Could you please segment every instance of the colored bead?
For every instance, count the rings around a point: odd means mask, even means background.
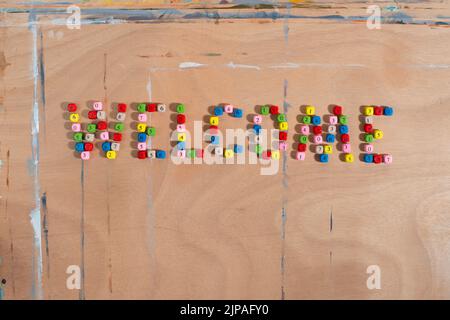
[[[348,117],[346,115],[343,115],[339,116],[339,123],[343,125],[344,125],[348,124]]]
[[[368,153],[372,153],[374,150],[374,148],[372,144],[365,144],[364,147],[364,151]]]
[[[186,156],[186,150],[177,150],[177,151],[176,153],[178,158],[185,158]]]
[[[349,134],[342,134],[341,137],[341,142],[344,143],[348,143],[350,142],[350,138]]]
[[[277,115],[277,121],[280,122],[285,122],[286,120],[286,114],[281,113]]]
[[[147,127],[146,130],[146,134],[149,136],[154,136],[156,135],[156,131],[155,127]]]
[[[318,135],[322,134],[322,127],[320,126],[313,126],[312,130],[314,134],[314,135]]]
[[[145,132],[147,127],[146,123],[137,123],[137,124],[136,128],[138,132]]]
[[[349,153],[346,153],[344,157],[345,162],[351,163],[354,162],[354,158],[353,154]]]
[[[374,154],[373,157],[373,162],[376,164],[382,163],[383,159],[382,155],[378,154]]]
[[[117,121],[121,121],[121,122],[125,121],[126,115],[126,113],[120,112],[118,114],[117,112],[116,119]]]
[[[216,106],[214,109],[214,115],[217,116],[222,116],[224,112],[223,108],[220,106]]]
[[[326,136],[325,141],[329,143],[334,143],[335,141],[335,136],[332,134],[328,133]]]
[[[178,113],[184,113],[185,111],[185,105],[183,104],[178,104],[176,107],[177,114]]]
[[[137,153],[139,159],[146,159],[147,157],[147,151],[143,150],[138,151],[138,155]]]
[[[93,110],[92,110],[88,112],[88,118],[92,120],[98,119],[97,118],[97,111]]]
[[[228,114],[232,113],[234,108],[233,105],[229,104],[228,104],[224,106],[224,109],[225,113],[230,113]]]
[[[243,146],[241,145],[236,145],[238,144],[234,145],[234,153],[239,154],[243,152]]]
[[[101,130],[106,130],[107,128],[107,122],[105,121],[99,121],[97,124],[97,129],[103,131]]]
[[[306,114],[311,116],[315,114],[315,107],[313,106],[306,106],[305,111]]]
[[[97,129],[97,125],[93,123],[89,124],[87,126],[87,131],[91,133],[95,133]]]
[[[287,151],[288,146],[286,142],[283,141],[279,143],[279,150],[283,151]]]
[[[163,150],[157,150],[156,153],[156,158],[161,159],[165,159],[166,157],[166,152]]]
[[[371,133],[373,129],[373,128],[372,124],[364,124],[363,128],[364,132],[369,133]]]
[[[124,124],[122,123],[116,123],[114,126],[114,128],[115,130],[120,132],[123,131],[124,127]]]
[[[337,106],[337,105],[333,107],[333,114],[337,116],[338,116],[342,115],[343,109],[341,106]]]
[[[70,113],[69,120],[72,122],[78,122],[80,118],[79,114],[77,113],[72,113],[71,115]]]
[[[272,159],[277,160],[281,159],[280,158],[280,151],[278,150],[273,150],[271,153],[271,155]]]
[[[104,111],[97,111],[97,119],[100,120],[106,120],[106,112]]]
[[[215,135],[218,134],[218,126],[212,125],[210,125],[208,130],[207,130],[209,134]]]
[[[311,117],[309,116],[303,116],[302,119],[302,123],[307,124],[311,124]]]
[[[351,151],[351,144],[346,143],[342,145],[342,151],[345,153],[350,153]]]
[[[80,132],[81,130],[81,124],[79,123],[73,123],[71,127],[72,129],[72,131],[76,132]]]
[[[89,142],[93,142],[95,139],[95,135],[92,133],[86,133],[84,139],[85,141]]]
[[[211,116],[210,119],[210,124],[213,125],[218,125],[219,123],[219,118],[216,116]]]
[[[328,128],[327,127],[329,133],[334,134],[337,132],[337,127],[334,125],[329,125]]]
[[[260,115],[255,115],[253,118],[253,123],[256,124],[261,124],[262,122],[262,116]]]
[[[339,128],[339,133],[341,134],[345,134],[349,132],[348,126],[346,125],[340,125]]]
[[[262,146],[258,144],[258,145],[255,146],[255,153],[259,155],[261,155],[262,151]]]
[[[371,116],[365,116],[364,119],[364,123],[367,124],[373,124],[373,117]]]
[[[270,112],[270,114],[275,115],[277,115],[279,112],[279,107],[274,105],[272,105],[269,110]]]
[[[253,131],[254,130],[256,134],[260,134],[262,128],[261,125],[256,125],[256,123],[253,127]]]
[[[156,158],[156,150],[147,150],[147,158],[153,159]]]
[[[323,153],[326,154],[332,154],[332,146],[330,145],[324,145],[323,149]]]
[[[381,106],[375,106],[374,109],[374,115],[379,116],[383,115],[384,108]]]
[[[84,143],[82,142],[77,142],[75,145],[75,149],[77,152],[81,152],[80,153],[84,151]]]
[[[81,152],[81,159],[84,160],[89,160],[90,158],[90,152],[88,151],[85,151]]]
[[[116,141],[120,142],[122,139],[122,134],[120,133],[113,133],[113,135],[112,139],[115,141]]]
[[[102,102],[98,101],[96,102],[94,102],[93,105],[93,109],[97,111],[101,110],[103,109],[103,105]]]
[[[302,125],[300,128],[300,132],[305,135],[308,135],[310,133],[310,129],[308,125]]]
[[[154,103],[148,103],[146,106],[146,111],[149,112],[156,112],[157,110],[158,104]]]
[[[280,131],[279,134],[279,140],[284,141],[286,141],[288,136],[288,133],[283,131]]]
[[[319,144],[323,142],[323,138],[322,135],[315,135],[313,139],[315,144]]]
[[[285,131],[289,130],[288,129],[288,122],[280,122],[279,125],[279,129]]]
[[[319,161],[322,163],[327,163],[329,160],[329,155],[327,154],[321,154],[319,158]]]
[[[262,106],[260,112],[263,115],[268,115],[270,113],[270,109],[269,106],[265,105],[266,106]]]
[[[196,154],[196,153],[195,149],[189,149],[187,153],[189,158],[195,158]]]
[[[145,103],[141,103],[137,105],[137,108],[138,112],[142,113],[146,112],[146,105]]]
[[[317,126],[321,124],[321,120],[320,116],[312,116],[311,118],[311,122],[312,124]]]
[[[306,152],[307,145],[302,143],[299,143],[297,147],[297,151],[300,152]]]
[[[68,111],[71,112],[76,112],[77,108],[77,105],[74,103],[69,103],[67,106]]]
[[[145,133],[138,133],[137,138],[138,142],[146,142],[147,138],[147,134]]]
[[[373,135],[375,139],[382,139],[384,135],[382,131],[378,129],[376,129],[373,131]]]
[[[315,152],[318,154],[323,154],[324,152],[324,147],[321,145],[317,145],[315,148]]]
[[[94,146],[93,145],[91,142],[85,142],[84,145],[84,150],[87,151],[92,151]]]
[[[216,136],[214,135],[210,137],[210,140],[211,144],[215,144],[215,145],[219,144],[220,138],[219,140],[219,136]]]
[[[363,158],[364,162],[368,163],[372,163],[373,161],[373,154],[365,154]]]
[[[301,161],[305,160],[306,156],[306,153],[304,152],[297,152],[296,155],[296,159]]]
[[[224,153],[224,157],[227,158],[232,158],[234,155],[234,151],[230,149],[225,149]]]
[[[384,107],[384,115],[387,116],[392,116],[393,114],[393,108],[391,107]]]
[[[177,148],[178,150],[182,150],[185,149],[186,144],[185,141],[179,141],[177,144]]]
[[[365,142],[370,143],[374,141],[374,138],[372,134],[365,134],[364,139]]]
[[[338,122],[338,117],[336,116],[330,116],[329,119],[329,123],[332,124],[337,124]]]
[[[180,141],[185,141],[186,139],[186,133],[178,133],[177,136],[177,140]]]
[[[127,108],[127,105],[124,103],[119,103],[117,106],[117,111],[120,113],[125,113]]]
[[[139,113],[138,116],[138,121],[142,122],[146,122],[148,118],[146,113]]]
[[[144,142],[139,142],[137,145],[138,150],[146,150],[147,148],[147,144]]]
[[[242,118],[243,114],[243,110],[242,109],[234,108],[233,113],[232,112],[233,117],[238,118]]]
[[[384,155],[383,156],[383,162],[387,164],[391,164],[393,161],[392,155],[386,154]]]
[[[299,142],[305,144],[308,142],[308,138],[305,134],[304,136],[300,136],[299,138]]]
[[[160,112],[165,112],[166,110],[166,105],[164,104],[159,103],[161,104],[157,104],[157,111]]]
[[[214,153],[217,155],[222,156],[223,154],[223,148],[217,147],[215,148],[214,149]]]
[[[120,150],[120,143],[114,142],[113,142],[111,144],[111,150],[116,151],[116,152]]]
[[[364,107],[364,115],[368,116],[372,116],[374,113],[374,108],[371,106],[368,106]]]
[[[177,132],[185,132],[186,130],[186,128],[184,124],[178,124],[176,127]]]
[[[116,159],[116,151],[111,150],[111,151],[106,152],[106,157],[111,160]]]
[[[268,150],[262,153],[262,158],[266,160],[270,159],[272,155],[272,154],[271,150]]]
[[[102,145],[102,150],[105,152],[107,152],[111,150],[111,142],[103,142]]]
[[[81,142],[83,139],[83,133],[81,132],[77,132],[73,134],[73,137],[74,141],[79,142]]]

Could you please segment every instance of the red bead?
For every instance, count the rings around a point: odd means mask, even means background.
[[[269,110],[270,112],[270,114],[275,115],[279,114],[279,107],[274,105],[272,106],[271,106]]]
[[[120,103],[117,105],[118,111],[119,112],[126,112],[127,106],[125,103]]]
[[[348,143],[350,140],[349,134],[342,134],[341,137],[341,142],[344,143]]]
[[[97,119],[97,112],[96,110],[92,110],[88,112],[88,118],[91,119]]]
[[[183,114],[178,114],[177,117],[177,124],[184,124],[186,120],[186,116]]]
[[[381,116],[379,115],[383,115],[384,109],[382,106],[375,106],[374,109],[374,115]]]
[[[266,151],[266,155],[269,159],[271,156],[272,155],[271,150],[268,150]]]
[[[322,134],[322,127],[320,126],[313,126],[313,131],[314,135],[317,135]]]
[[[371,133],[373,131],[373,127],[372,124],[365,124],[364,127],[364,132],[369,133]]]
[[[139,153],[137,154],[139,159],[146,159],[147,157],[147,151],[145,150],[141,150],[137,152]]]
[[[113,140],[116,141],[121,141],[122,139],[122,134],[120,133],[114,133],[113,136]]]
[[[147,112],[156,112],[157,110],[157,104],[155,103],[150,103],[146,105],[146,108]]]
[[[212,130],[217,130],[218,128],[218,126],[214,125],[210,125],[209,129]]]
[[[97,129],[100,130],[106,130],[107,128],[107,122],[105,121],[99,121],[97,124]]]
[[[287,139],[287,135],[288,136],[287,132],[281,131],[279,133],[279,140],[284,141],[288,140]]]
[[[337,106],[337,105],[333,107],[333,114],[337,116],[342,115],[342,108],[341,106]]]
[[[92,151],[93,149],[93,144],[89,142],[85,142],[87,143],[84,143],[84,150],[87,151]]]
[[[299,143],[298,146],[298,151],[301,152],[305,152],[307,147],[307,145],[302,143]]]
[[[77,105],[74,103],[69,103],[67,106],[68,111],[71,112],[75,112],[77,109]]]
[[[196,151],[196,156],[199,158],[203,158],[204,156],[204,150],[202,149]]]
[[[383,159],[382,155],[378,154],[375,154],[373,157],[373,162],[376,164],[378,164],[382,162],[383,160]]]

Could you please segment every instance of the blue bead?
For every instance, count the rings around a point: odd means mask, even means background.
[[[321,154],[319,160],[321,161],[319,162],[326,163],[327,163],[329,159],[328,154]]]
[[[259,134],[262,128],[261,125],[259,125],[255,124],[253,127],[254,130],[256,134]]]
[[[211,140],[210,138],[212,144],[217,144],[215,145],[219,144],[219,136],[211,136]]]
[[[368,163],[372,163],[373,161],[373,154],[365,154],[364,157],[364,162]]]
[[[242,118],[243,114],[243,113],[242,109],[234,108],[233,111],[233,117],[240,118]]]
[[[321,124],[321,120],[320,116],[312,116],[311,119],[311,123],[314,125],[319,125]]]
[[[326,141],[329,143],[334,143],[335,141],[335,136],[332,134],[327,134],[326,137]]]
[[[223,112],[223,108],[219,106],[218,106],[214,108],[214,115],[217,116],[222,116],[224,111]]]
[[[237,153],[242,153],[243,151],[243,146],[241,145],[236,145],[238,144],[234,145],[234,153],[239,154]]]
[[[163,150],[157,150],[156,153],[156,158],[162,159],[166,158],[166,152]]]
[[[138,142],[146,142],[147,136],[147,134],[145,133],[138,133],[138,134],[137,138]]]
[[[111,142],[103,142],[102,145],[102,150],[105,152],[107,152],[111,150]]]
[[[184,150],[185,148],[185,142],[183,141],[181,141],[177,143],[177,149],[180,150]]]
[[[350,131],[349,130],[347,125],[340,125],[339,128],[339,133],[342,134],[346,134]]]
[[[84,150],[84,144],[83,142],[79,142],[75,144],[75,150],[78,152],[83,152]]]
[[[393,108],[389,107],[385,107],[384,110],[384,115],[387,116],[392,116],[393,114]]]

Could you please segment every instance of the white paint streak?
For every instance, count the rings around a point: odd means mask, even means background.
[[[280,69],[293,68],[291,69],[299,68],[300,66],[300,65],[296,63],[292,63],[288,62],[283,64],[273,65],[269,66],[269,68],[274,69]]]
[[[182,69],[199,68],[206,66],[207,65],[195,62],[183,62],[179,64],[179,68]]]
[[[235,63],[231,62],[226,65],[228,68],[237,69],[235,68],[251,69],[260,70],[262,69],[258,66],[254,65],[236,64],[233,64]]]

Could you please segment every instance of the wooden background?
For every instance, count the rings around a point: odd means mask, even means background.
[[[416,299],[450,299],[449,237],[450,187],[450,156],[448,143],[450,116],[450,31],[448,27],[449,2],[397,3],[396,13],[384,10],[382,14],[394,19],[377,30],[369,30],[364,20],[350,17],[365,16],[367,4],[327,4],[324,8],[309,2],[305,5],[264,9],[281,15],[274,18],[216,19],[147,19],[123,17],[100,1],[80,5],[84,8],[103,8],[78,30],[70,30],[62,23],[68,14],[44,11],[57,5],[19,6],[3,0],[0,33],[0,276],[7,279],[5,299]],[[170,161],[139,161],[131,156],[133,120],[129,111],[124,138],[117,160],[108,162],[97,150],[90,161],[83,163],[74,156],[63,103],[71,100],[86,109],[86,101],[98,99],[105,103],[155,101],[167,103],[183,102],[187,106],[188,128],[208,115],[208,106],[227,101],[243,108],[246,115],[254,113],[254,105],[270,103],[288,107],[290,150],[301,104],[314,104],[319,114],[328,114],[328,104],[342,104],[348,114],[355,164],[342,163],[335,152],[326,166],[315,161],[310,153],[305,163],[294,160],[289,153],[276,176],[262,176],[259,165],[175,165]],[[367,104],[393,105],[395,117],[376,118],[376,126],[385,131],[385,138],[374,146],[376,151],[393,154],[393,165],[368,165],[360,161],[360,106]],[[172,110],[152,119],[159,133],[154,142],[168,151]],[[77,264],[84,272],[81,291],[66,289],[66,267]],[[381,267],[381,290],[369,290],[366,285],[368,265]],[[223,127],[247,127],[247,116],[240,120],[223,119]],[[198,62],[203,67],[184,69],[184,62]],[[317,17],[300,19],[282,16],[287,13]],[[30,217],[36,217],[41,229],[34,232]],[[159,5],[188,11],[189,5]],[[142,1],[128,8],[152,7]],[[121,21],[107,21],[117,14]],[[219,15],[230,11],[215,9]],[[383,8],[394,3],[381,2]],[[252,14],[256,9],[241,9]]]

